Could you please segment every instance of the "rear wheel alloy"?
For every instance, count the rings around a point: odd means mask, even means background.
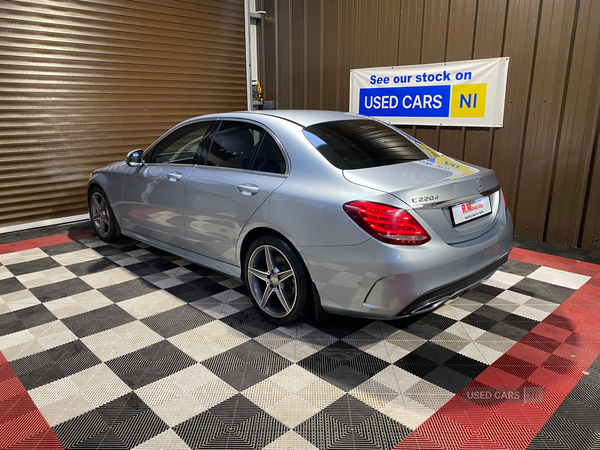
[[[100,239],[106,242],[112,242],[117,236],[117,227],[112,210],[106,198],[104,192],[98,187],[92,189],[89,199],[89,206],[90,218],[97,234]]]
[[[302,315],[309,289],[310,282],[305,269],[299,258],[286,242],[274,237],[264,237],[254,242],[248,250],[245,265],[245,280],[250,295],[255,305],[263,315],[273,322],[281,325],[294,323],[299,320]]]

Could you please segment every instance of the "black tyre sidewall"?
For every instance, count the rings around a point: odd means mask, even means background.
[[[117,225],[112,208],[105,193],[101,188],[96,186],[90,190],[88,198],[88,209],[90,213],[90,219],[92,222],[92,226],[98,238],[105,242],[112,242],[116,240],[118,236],[117,229]],[[104,199],[107,205],[107,209],[109,214],[110,229],[108,235],[103,237],[98,233],[93,223],[93,219],[91,216],[91,200],[94,193],[98,192]]]
[[[280,325],[290,325],[296,323],[302,319],[307,306],[310,305],[310,301],[312,293],[310,277],[306,268],[300,257],[290,244],[280,238],[272,236],[264,236],[253,242],[248,249],[245,255],[243,267],[244,280],[248,294],[256,308],[265,318],[274,323]],[[259,307],[258,301],[254,297],[252,289],[249,283],[248,268],[250,257],[255,250],[262,245],[269,245],[275,247],[285,255],[292,267],[296,277],[296,287],[297,297],[296,302],[290,313],[284,317],[273,317]]]

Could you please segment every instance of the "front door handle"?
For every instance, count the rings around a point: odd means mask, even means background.
[[[243,184],[237,186],[237,190],[244,195],[248,195],[248,196],[256,194],[259,192],[259,187],[253,184]]]
[[[172,182],[174,182],[178,181],[182,178],[182,174],[178,172],[167,173],[167,179]]]

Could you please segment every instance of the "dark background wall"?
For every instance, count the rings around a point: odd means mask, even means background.
[[[501,129],[453,127],[402,127],[406,131],[445,154],[496,170],[514,219],[515,235],[600,250],[600,159],[598,155],[600,91],[600,0],[257,0],[257,10],[267,11],[259,25],[259,76],[266,100],[274,100],[278,109],[294,108],[348,110],[350,68],[419,64],[506,56],[510,57],[504,123]]]
[[[90,172],[113,161],[123,160],[129,150],[145,148],[169,128],[183,120],[200,114],[247,109],[244,19],[243,0],[0,0],[0,227],[82,214],[87,211],[85,191]]]

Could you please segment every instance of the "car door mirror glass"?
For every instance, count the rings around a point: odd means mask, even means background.
[[[128,153],[125,160],[127,165],[131,167],[133,167],[143,165],[143,150],[139,149],[132,151]]]

